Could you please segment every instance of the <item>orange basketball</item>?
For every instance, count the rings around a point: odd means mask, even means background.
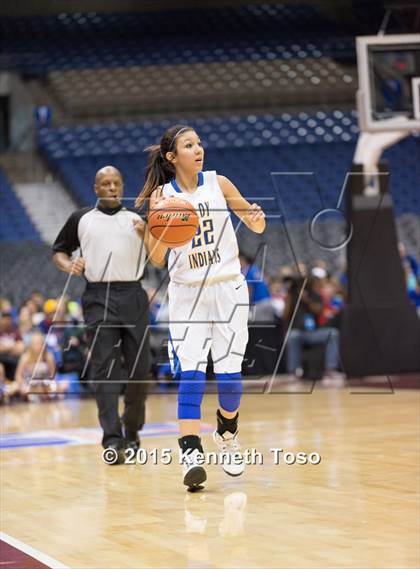
[[[149,229],[152,235],[167,246],[172,248],[182,246],[191,241],[197,231],[199,220],[196,212],[194,208],[188,201],[175,197],[171,197],[163,201],[161,206],[154,209],[150,210],[148,218]]]

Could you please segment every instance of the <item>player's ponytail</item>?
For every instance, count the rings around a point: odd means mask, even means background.
[[[152,145],[144,150],[149,153],[146,169],[146,177],[144,186],[135,203],[136,207],[140,208],[156,188],[170,181],[175,176],[175,169],[168,161],[163,158],[160,145]]]
[[[145,150],[149,154],[146,168],[145,183],[140,193],[135,202],[135,206],[139,208],[146,202],[156,188],[165,184],[175,177],[175,167],[167,160],[166,155],[169,151],[176,153],[176,140],[179,135],[187,131],[194,130],[193,128],[183,125],[175,125],[167,129],[158,145],[149,146]]]

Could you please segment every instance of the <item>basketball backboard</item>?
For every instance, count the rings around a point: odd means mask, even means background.
[[[417,77],[412,79],[413,96],[414,114],[415,119],[420,120],[420,77]]]
[[[407,131],[420,131],[419,93],[420,71],[420,34],[400,34],[396,35],[361,36],[356,38],[357,59],[359,83],[359,90],[357,94],[357,103],[359,115],[359,126],[362,131],[371,132],[400,130]]]

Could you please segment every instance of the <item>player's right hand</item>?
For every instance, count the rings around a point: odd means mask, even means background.
[[[141,238],[144,238],[145,230],[146,229],[146,225],[143,219],[137,219],[132,221],[133,225],[133,227],[137,233]]]
[[[164,196],[162,192],[162,186],[160,186],[153,191],[150,197],[149,210],[157,209],[164,204],[163,203],[167,198],[168,200],[167,196]]]
[[[81,257],[78,257],[72,261],[71,264],[69,271],[68,270],[69,274],[77,276],[81,276],[84,270],[85,266],[85,259]]]
[[[166,196],[161,195],[161,196],[155,198],[151,203],[151,209],[158,209],[162,207],[164,207],[164,201],[170,199]]]

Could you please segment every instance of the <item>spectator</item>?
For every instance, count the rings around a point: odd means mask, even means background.
[[[58,304],[56,300],[51,298],[46,300],[44,304],[43,309],[45,315],[44,319],[40,322],[39,327],[44,334],[48,333],[50,328],[53,323]]]
[[[13,316],[15,316],[13,307],[11,303],[8,299],[4,298],[0,298],[0,313],[9,313]]]
[[[407,253],[406,248],[403,242],[399,242],[398,247],[401,259],[403,266],[408,264],[410,267],[412,272],[416,278],[419,276],[419,268],[418,263],[415,257],[414,256]]]
[[[80,379],[86,364],[88,350],[84,326],[78,325],[78,322],[74,317],[73,322],[74,326],[66,326],[63,332],[61,360],[59,370],[62,373],[77,373]],[[84,377],[88,377],[86,373]]]
[[[323,267],[315,266],[311,268],[311,274],[314,278],[318,279],[323,282],[327,279],[328,275],[327,271]]]
[[[271,298],[271,302],[274,314],[274,316],[278,319],[282,318],[284,312],[285,304],[286,293],[282,279],[275,277],[270,280],[269,287],[270,294]]]
[[[64,337],[66,328],[62,325],[67,322],[66,309],[66,300],[64,297],[59,301],[55,299],[51,298],[44,302],[44,311],[45,315],[43,320],[39,324],[39,328],[46,336],[46,341],[49,349],[54,352],[56,361],[59,361],[61,356],[61,351],[64,346]]]
[[[29,345],[34,329],[33,321],[31,313],[29,309],[26,305],[23,305],[19,311],[18,324],[18,329],[19,333],[22,338],[25,348]]]
[[[405,246],[402,242],[399,242],[398,246],[405,278],[408,295],[416,306],[420,313],[420,274],[418,262],[414,256],[407,253]]]
[[[335,276],[342,290],[347,290],[348,286],[348,271],[347,262],[346,260],[342,260],[338,271]]]
[[[77,302],[73,300],[69,300],[67,304],[67,308],[68,318],[74,322],[72,323],[81,323],[83,320],[81,305]]]
[[[45,316],[43,309],[43,307],[39,308],[37,304],[33,299],[29,298],[30,299],[27,299],[24,305],[27,307],[31,315],[33,324],[35,326],[39,326],[40,322],[44,320]]]
[[[409,261],[407,259],[403,259],[403,265],[408,295],[418,309],[420,308],[420,275],[416,276]]]
[[[252,259],[244,253],[240,251],[239,255],[239,259],[241,267],[241,271],[247,281],[249,293],[250,305],[254,305],[262,301],[270,298],[270,294],[268,286],[261,274],[259,269],[254,265],[252,263]]]
[[[34,108],[34,112],[35,122],[37,129],[45,127],[47,128],[51,126],[52,116],[52,112],[51,108],[47,105],[43,104]]]
[[[5,369],[4,365],[0,363],[0,404],[2,403],[6,404],[9,403],[10,397],[16,393],[17,389],[15,385],[15,382],[11,382],[6,378]]]
[[[306,345],[326,345],[325,366],[325,379],[330,380],[342,380],[343,376],[337,372],[338,364],[339,334],[337,329],[330,327],[319,327],[319,317],[322,313],[323,307],[321,296],[316,291],[316,280],[312,276],[307,282],[306,287],[302,290],[304,279],[295,276],[290,282],[285,304],[284,318],[286,326],[292,325],[287,342],[287,370],[292,380],[302,376],[302,348]]]
[[[326,279],[329,275],[326,262],[323,260],[316,260],[313,264],[311,270],[311,274],[317,278],[322,279]]]
[[[284,265],[279,268],[277,272],[277,277],[284,283],[289,277],[293,276],[294,272],[292,268],[288,265]]]
[[[9,300],[5,298],[1,297],[3,298],[0,298],[0,312],[11,312],[12,308],[12,306]]]
[[[319,315],[317,321],[320,327],[329,326],[339,329],[340,315],[343,305],[343,298],[342,289],[337,280],[332,277],[328,272],[326,265],[319,263],[310,270],[313,277],[313,284],[315,292],[322,298],[322,311]]]
[[[34,290],[30,295],[29,299],[35,303],[38,312],[42,312],[45,299],[41,292],[37,290]]]
[[[297,262],[297,271],[299,275],[303,278],[305,278],[309,276],[307,265],[301,260]]]
[[[6,378],[4,365],[0,362],[0,403],[4,402],[8,402],[8,399],[6,391]]]
[[[51,353],[47,350],[45,342],[45,336],[39,332],[35,332],[32,337],[30,345],[20,357],[16,372],[15,379],[20,394],[22,398],[31,400],[33,394],[41,395],[48,399],[59,393],[64,393],[68,388],[68,382],[63,382],[57,383],[55,379],[55,363],[54,358]]]
[[[329,326],[340,329],[341,313],[344,303],[344,296],[341,288],[338,282],[334,278],[329,278],[324,280],[320,287],[319,293],[322,299],[323,305],[322,313],[319,317],[318,322],[321,327]]]
[[[6,378],[13,379],[14,377],[18,360],[24,349],[23,341],[17,328],[13,322],[12,315],[10,312],[2,312],[0,315],[0,363],[4,364]]]

